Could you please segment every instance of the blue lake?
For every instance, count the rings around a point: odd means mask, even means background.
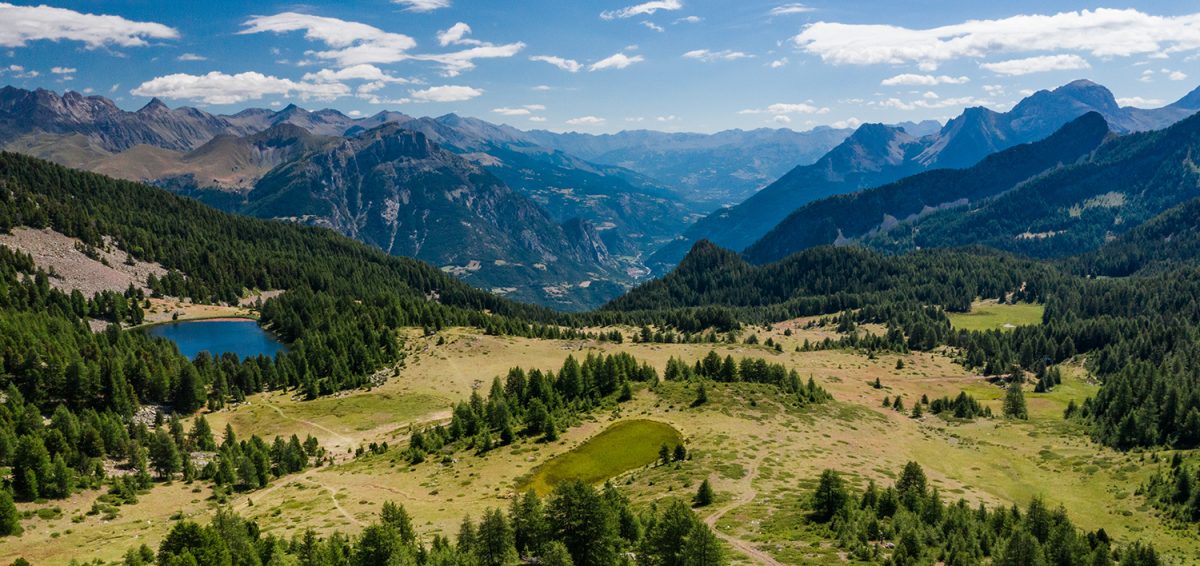
[[[253,320],[226,320],[192,321],[177,322],[152,326],[146,331],[151,335],[168,339],[174,342],[182,354],[190,359],[194,358],[200,351],[206,351],[216,357],[228,352],[236,354],[241,358],[257,356],[263,354],[271,357],[286,347],[269,333],[265,331]]]

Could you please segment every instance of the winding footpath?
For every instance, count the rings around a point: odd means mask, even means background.
[[[738,538],[717,528],[717,524],[721,518],[731,511],[752,502],[758,494],[752,484],[758,472],[759,460],[755,460],[738,484],[742,488],[739,496],[704,519],[704,523],[712,529],[716,536],[730,545],[737,551],[748,557],[757,563],[772,566],[784,566],[769,554],[761,550],[751,542]]]

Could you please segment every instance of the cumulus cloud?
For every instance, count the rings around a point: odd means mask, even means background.
[[[176,60],[183,62],[205,61],[208,59],[204,56],[192,53],[184,53],[177,57]]]
[[[504,107],[492,109],[492,112],[506,116],[518,116],[529,115],[536,111],[542,111],[546,109],[545,105],[537,104],[531,104],[518,107]]]
[[[926,69],[931,69],[946,61],[966,57],[983,57],[993,53],[1073,51],[1088,53],[1096,57],[1110,57],[1174,53],[1200,49],[1200,14],[1176,16],[1155,16],[1133,9],[1102,9],[1043,15],[1019,15],[1001,19],[971,21],[925,29],[915,29],[889,25],[871,25],[819,22],[807,26],[791,39],[797,47],[833,64],[917,64]]]
[[[531,116],[527,119],[532,122],[545,122],[546,118],[542,116]]]
[[[406,11],[422,13],[429,12],[439,9],[451,7],[451,0],[393,0],[394,3],[406,6]]]
[[[945,75],[938,76],[906,73],[894,76],[881,81],[881,85],[886,86],[932,86],[942,84],[965,84],[971,80],[965,76],[954,77]]]
[[[59,75],[67,75],[74,74],[77,70],[77,69],[69,67],[56,66],[51,68],[51,73]]]
[[[984,69],[1001,75],[1018,76],[1042,72],[1089,69],[1091,66],[1088,61],[1077,55],[1067,54],[1039,56],[988,63],[983,63],[979,66]]]
[[[650,15],[660,10],[667,11],[672,11],[682,9],[683,5],[681,1],[677,0],[657,0],[626,7],[619,10],[601,12],[601,18],[607,20],[629,18],[642,15]]]
[[[316,72],[307,73],[301,78],[305,81],[320,82],[338,82],[352,80],[361,80],[385,83],[405,83],[410,81],[400,77],[391,76],[376,66],[367,64],[360,64],[335,70],[326,68]]]
[[[1165,103],[1162,99],[1145,98],[1138,96],[1132,97],[1116,98],[1117,103],[1121,106],[1129,106],[1141,108],[1153,108],[1161,106]]]
[[[603,118],[590,115],[579,117],[566,120],[566,124],[571,125],[582,125],[586,126],[601,125],[607,121]]]
[[[23,79],[28,78],[36,78],[41,74],[35,70],[26,70],[26,68],[20,65],[12,64],[6,67],[0,68],[0,74],[10,73],[15,78]]]
[[[624,53],[617,53],[613,55],[596,62],[589,66],[589,71],[593,71],[611,69],[624,69],[636,63],[644,61],[644,58],[640,55],[629,56]]]
[[[482,90],[467,86],[449,85],[437,86],[424,89],[409,91],[413,102],[456,102],[468,100],[475,98],[483,94]]]
[[[677,24],[682,23],[696,24],[703,21],[703,18],[695,15],[691,15],[684,17],[679,18],[673,22]]]
[[[470,44],[471,48],[456,52],[433,54],[414,54],[409,52],[416,46],[416,41],[407,35],[388,32],[363,23],[290,12],[269,16],[255,16],[245,22],[242,34],[270,32],[279,33],[304,31],[307,40],[323,43],[331,49],[307,51],[305,55],[333,61],[343,67],[367,63],[385,64],[406,60],[420,60],[441,64],[444,75],[452,77],[474,68],[476,59],[511,57],[525,47],[523,42],[499,45],[464,38],[471,28],[462,22],[439,34],[439,42],[444,37],[447,41],[442,45],[457,44]]]
[[[157,77],[143,83],[130,92],[137,96],[195,100],[210,104],[232,104],[259,99],[271,95],[297,96],[303,100],[329,100],[350,94],[349,87],[341,83],[320,83],[296,81],[266,75],[256,72],[245,72],[232,75],[214,71],[203,75],[193,75],[180,73]]]
[[[1181,81],[1187,79],[1188,75],[1180,71],[1172,71],[1168,73],[1168,78],[1173,81]],[[1166,72],[1166,70],[1163,71]]]
[[[566,71],[574,73],[582,69],[582,65],[577,61],[572,59],[568,59],[556,56],[542,55],[530,56],[530,61],[538,61],[548,63]]]
[[[772,16],[779,16],[813,12],[816,9],[801,3],[788,3],[772,8],[769,13]]]
[[[500,45],[495,45],[481,41],[477,46],[461,51],[439,54],[420,54],[412,55],[411,59],[434,62],[441,65],[443,69],[442,74],[448,77],[454,77],[464,72],[475,68],[474,59],[501,58],[506,58],[514,56],[526,46],[523,42]]]
[[[87,14],[67,9],[47,6],[18,6],[7,3],[0,3],[0,21],[5,22],[0,27],[0,47],[24,47],[29,41],[46,40],[57,41],[66,40],[83,42],[89,50],[105,46],[136,47],[148,45],[147,39],[174,39],[179,37],[178,30],[159,23],[132,21],[119,16]]]
[[[787,57],[784,57],[771,61],[768,65],[770,68],[775,69],[781,68],[787,65],[789,61]]]
[[[466,38],[472,31],[470,26],[463,22],[458,22],[446,30],[438,32],[437,37],[439,45],[443,46],[462,44],[478,45],[482,43],[477,40]]]
[[[700,49],[687,52],[683,54],[683,58],[695,59],[703,62],[726,61],[731,61],[746,58],[752,58],[752,55],[739,51],[728,50],[714,51],[706,49]]]
[[[334,61],[344,67],[364,63],[394,63],[411,57],[407,52],[416,46],[416,40],[406,35],[387,32],[366,24],[338,19],[291,12],[285,12],[269,16],[254,16],[245,22],[240,34],[270,33],[305,32],[304,39],[322,43],[331,49],[305,52],[310,56]]]
[[[855,129],[862,125],[863,122],[859,119],[855,117],[851,117],[844,120],[836,121],[830,124],[830,127],[837,129]]]
[[[969,96],[965,97],[941,98],[935,94],[931,97],[925,97],[909,102],[894,97],[870,103],[872,105],[892,109],[907,111],[918,109],[937,109],[954,107],[958,108],[974,106],[983,106],[990,105],[991,101]]]
[[[763,109],[745,109],[737,112],[744,115],[751,114],[761,114],[765,113],[777,115],[798,114],[824,114],[829,112],[830,108],[816,106],[809,101],[800,103],[778,103],[772,104]]]

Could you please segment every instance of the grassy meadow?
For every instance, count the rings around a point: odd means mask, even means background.
[[[472,330],[450,329],[429,338],[415,330],[405,337],[406,362],[383,385],[308,402],[282,393],[254,395],[243,404],[207,414],[218,434],[229,423],[239,436],[314,435],[336,455],[336,463],[279,479],[264,489],[234,496],[228,504],[272,533],[355,531],[374,519],[384,501],[403,502],[420,534],[455,532],[464,515],[478,516],[488,508],[506,507],[512,495],[529,486],[542,492],[565,477],[614,482],[638,506],[673,497],[690,498],[703,478],[710,479],[718,498],[713,506],[698,510],[723,536],[787,564],[844,564],[841,553],[802,520],[803,504],[823,468],[839,469],[858,488],[872,480],[888,486],[908,460],[918,461],[943,496],[992,505],[1026,505],[1035,494],[1067,509],[1081,529],[1103,528],[1117,540],[1146,539],[1177,564],[1200,561],[1200,537],[1164,526],[1136,491],[1153,470],[1152,453],[1114,451],[1091,442],[1078,425],[1063,420],[1062,409],[1072,399],[1081,401],[1098,389],[1079,365],[1064,366],[1064,384],[1047,394],[1027,393],[1030,421],[993,419],[959,422],[928,414],[918,419],[882,406],[883,398],[900,396],[908,409],[925,394],[932,399],[967,391],[999,414],[1003,389],[955,364],[950,352],[867,355],[845,350],[795,352],[796,345],[828,329],[783,332],[800,326],[793,322],[755,331],[783,344],[783,352],[750,345],[611,344],[584,340],[544,340],[488,336]],[[671,356],[697,360],[711,349],[735,357],[762,357],[811,377],[833,395],[834,402],[803,408],[768,386],[746,383],[708,384],[709,403],[692,407],[697,392],[689,383],[665,382],[655,389],[638,384],[631,401],[563,425],[559,440],[548,443],[525,439],[481,455],[468,451],[410,466],[399,451],[413,426],[446,421],[451,405],[513,367],[557,369],[567,355],[624,350],[662,370]],[[0,545],[0,564],[22,556],[37,564],[56,564],[87,557],[115,560],[140,543],[156,544],[177,519],[206,520],[217,508],[208,485],[177,483],[157,486],[113,518],[86,514],[101,491],[88,491],[61,502],[20,505],[25,512],[58,507],[59,513],[22,521],[27,533]],[[657,466],[658,448],[681,441],[691,455],[686,461]],[[1027,307],[1018,314],[998,305],[1000,321],[1031,321],[1040,316]],[[353,459],[352,451],[371,442],[388,442],[394,449]],[[728,550],[735,565],[757,561],[731,545]]]

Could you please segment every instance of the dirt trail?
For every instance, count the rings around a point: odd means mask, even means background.
[[[334,507],[349,521],[360,527],[364,526],[364,524],[349,513],[341,506],[336,497],[336,490],[329,486],[314,480],[307,476],[301,479],[307,482],[327,491],[329,494]]]
[[[335,437],[339,440],[346,444],[353,445],[353,440],[339,433],[317,423],[292,417],[288,415],[279,407],[263,400],[264,404],[272,409],[282,418],[312,427],[327,433]]]
[[[757,474],[760,461],[756,459],[738,483],[741,493],[733,500],[704,519],[705,524],[712,528],[717,537],[725,541],[736,550],[758,563],[773,566],[784,566],[769,554],[759,549],[752,543],[724,532],[717,528],[717,524],[721,518],[729,512],[753,501],[757,495],[752,483]]]

